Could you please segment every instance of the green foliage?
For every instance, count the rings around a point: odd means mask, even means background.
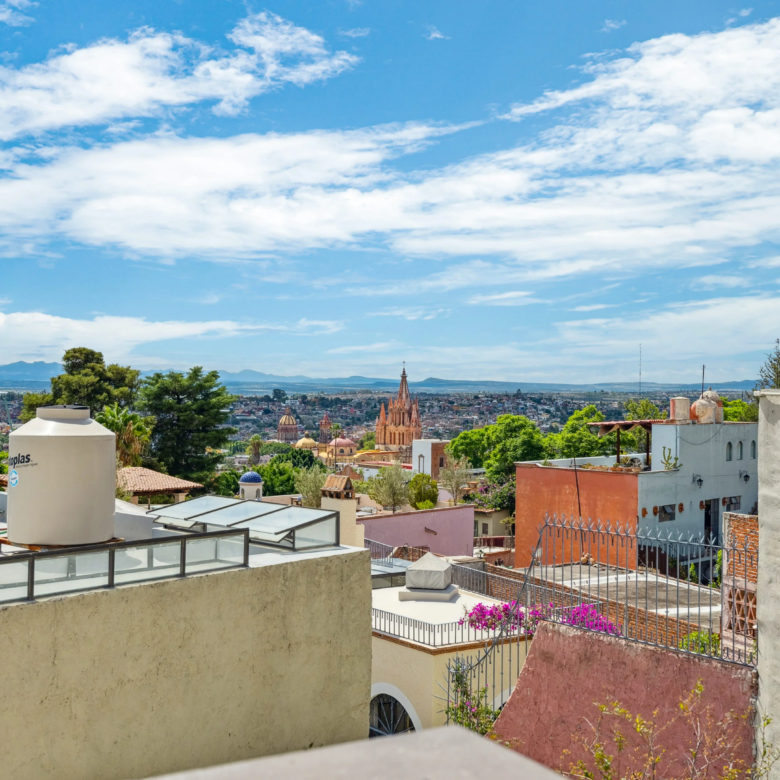
[[[713,573],[713,577],[710,586],[716,589],[720,589],[722,578],[722,549],[719,549],[717,553],[716,560]]]
[[[391,507],[393,512],[408,502],[408,492],[407,475],[400,465],[396,465],[380,469],[376,477],[370,480],[369,494],[372,499],[384,507]]]
[[[4,474],[8,473],[8,467],[6,462],[8,458],[8,452],[0,451],[0,474]]]
[[[292,448],[287,451],[276,455],[273,460],[275,461],[288,460],[297,469],[304,469],[313,468],[324,471],[325,467],[319,459],[315,457],[313,452],[309,450],[300,450]]]
[[[662,461],[664,466],[664,470],[673,470],[683,467],[676,455],[673,459],[672,457],[672,452],[670,448],[664,447],[662,449]]]
[[[51,392],[25,393],[21,418],[25,422],[35,417],[37,406],[55,404],[75,404],[88,406],[93,415],[107,406],[117,404],[121,407],[133,406],[139,387],[139,371],[116,364],[106,365],[102,353],[82,347],[68,350],[64,353],[63,362],[64,373],[50,379]]]
[[[767,389],[780,389],[780,339],[776,339],[775,345],[772,351],[767,354],[767,358],[764,364],[759,371],[759,378],[755,388],[756,390]]]
[[[720,634],[704,631],[692,632],[682,639],[679,646],[680,648],[694,653],[720,657]]]
[[[456,658],[451,672],[452,676],[452,688],[449,695],[445,711],[449,721],[484,736],[490,732],[500,711],[488,705],[487,687],[472,691],[470,687],[470,675],[467,662],[463,659]]]
[[[320,508],[321,504],[321,490],[327,478],[326,472],[317,466],[311,466],[313,467],[301,469],[296,473],[294,482],[296,492],[301,494],[303,506],[315,508]]]
[[[262,445],[260,452],[261,455],[274,455],[285,454],[293,450],[290,444],[279,442],[268,442]]]
[[[180,372],[156,373],[144,381],[140,393],[140,408],[153,416],[156,421],[151,440],[151,454],[174,476],[204,481],[208,479],[221,459],[221,453],[208,452],[207,447],[215,450],[224,447],[235,430],[225,426],[230,413],[226,410],[235,399],[219,381],[219,374],[215,371],[205,373],[201,367],[195,367],[185,374]]]
[[[261,455],[261,451],[263,444],[262,437],[258,434],[253,434],[249,439],[245,450],[246,454],[250,454],[250,462],[254,465],[258,465]]]
[[[239,491],[239,482],[240,476],[238,472],[234,470],[229,470],[219,474],[215,477],[211,486],[216,495],[232,497],[238,495]]]
[[[648,399],[630,399],[623,404],[626,411],[625,419],[632,420],[666,419],[668,415],[666,411],[662,411]],[[647,448],[647,433],[642,428],[629,432],[622,432],[621,437],[621,450],[627,452],[645,452]]]
[[[358,442],[358,449],[365,450],[376,449],[376,436],[375,432],[371,431],[366,433]]]
[[[419,503],[415,508],[418,510],[426,510],[435,508],[436,504],[433,501],[427,500]]]
[[[296,493],[296,489],[295,480],[296,472],[291,462],[286,460],[280,460],[274,457],[269,464],[263,467],[256,469],[263,479],[263,494],[268,496],[283,495],[290,495]]]
[[[748,403],[740,399],[724,400],[723,404],[724,420],[732,422],[758,422],[758,405],[756,402]]]
[[[446,456],[445,467],[441,468],[439,474],[439,484],[443,486],[453,497],[453,501],[456,505],[464,492],[466,484],[471,476],[468,462],[465,458],[455,459],[449,452]]]
[[[277,402],[284,403],[287,399],[287,394],[284,390],[276,388],[272,392],[272,400]]]
[[[417,473],[408,484],[409,503],[413,508],[418,509],[424,508],[420,504],[430,504],[426,508],[430,508],[435,507],[438,497],[438,484],[429,475],[422,473]]]
[[[469,502],[485,509],[514,511],[516,506],[516,481],[514,477],[503,484],[491,483],[483,484],[474,492],[463,498]],[[514,522],[513,518],[508,518],[509,524]]]
[[[485,459],[491,448],[489,440],[489,431],[493,426],[486,427],[462,432],[451,441],[447,448],[448,452],[457,460],[466,459],[473,468],[483,468]]]
[[[149,443],[154,425],[154,419],[150,417],[142,417],[137,413],[121,407],[117,402],[95,415],[95,420],[116,434],[116,451],[121,467],[140,466],[142,461],[142,457]]]
[[[587,423],[604,421],[604,415],[592,404],[583,409],[575,411],[569,418],[560,433],[548,435],[545,444],[547,457],[554,459],[604,456],[615,452],[616,444],[615,434],[610,434],[604,437],[600,437],[592,431]]]

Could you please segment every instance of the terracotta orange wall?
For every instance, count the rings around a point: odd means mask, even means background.
[[[526,567],[530,565],[533,552],[539,540],[539,527],[544,523],[545,515],[579,519],[576,485],[574,469],[518,464],[516,468],[517,478],[515,524],[516,545],[515,567]],[[636,474],[617,473],[577,469],[583,522],[591,520],[635,530],[637,522],[638,492],[638,479]],[[601,562],[634,568],[637,562],[618,545],[604,544],[599,548],[596,538],[582,538],[579,547],[572,546],[570,539],[555,545],[555,563],[567,562],[573,557],[579,559],[584,549]],[[554,563],[549,552],[547,564]]]
[[[708,724],[705,709],[710,707],[714,722],[726,719],[730,711],[737,717],[728,724],[728,737],[734,748],[734,757],[749,766],[753,759],[753,740],[752,718],[740,718],[749,711],[758,687],[753,669],[708,658],[630,642],[620,638],[551,623],[542,623],[536,633],[515,688],[494,726],[495,735],[515,750],[553,769],[569,769],[571,763],[586,756],[578,745],[578,739],[593,738],[587,721],[596,723],[598,711],[594,704],[617,701],[632,714],[654,719],[659,726],[672,725],[656,733],[657,746],[665,749],[656,777],[681,777],[687,773],[682,761],[695,739],[690,723],[680,716],[679,704],[699,682],[703,685],[701,722],[708,737],[718,737],[716,728]],[[637,765],[631,761],[639,741],[629,723],[622,730],[628,741],[619,777],[629,776]],[[615,753],[612,740],[607,738],[608,753]]]

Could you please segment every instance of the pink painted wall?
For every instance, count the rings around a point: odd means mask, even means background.
[[[451,556],[473,554],[474,509],[473,505],[460,505],[453,507],[406,512],[357,519],[365,527],[365,538],[394,546],[408,545],[418,547],[427,547],[434,553]]]
[[[591,731],[584,718],[595,724],[598,714],[593,702],[606,703],[617,700],[634,715],[652,718],[654,710],[659,710],[656,723],[666,723],[679,714],[679,702],[691,692],[699,679],[704,686],[703,703],[712,705],[716,722],[731,711],[740,716],[747,712],[756,690],[755,673],[748,668],[633,643],[618,638],[544,622],[536,633],[516,687],[495,724],[495,734],[519,752],[553,769],[567,769],[572,761],[583,755],[572,735],[591,736]],[[691,730],[682,719],[658,735],[657,742],[667,750],[658,776],[676,777],[683,773],[673,763],[692,743]],[[753,732],[749,719],[736,718],[729,729],[739,743],[738,754],[749,765],[752,760]],[[564,748],[572,751],[572,755],[561,761]],[[630,734],[630,742],[637,745],[636,735]],[[629,734],[631,728],[622,728],[623,734]],[[631,774],[621,768],[621,777]]]

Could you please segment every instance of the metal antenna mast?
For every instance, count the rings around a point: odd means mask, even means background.
[[[701,395],[703,396],[704,392],[705,376],[705,365],[703,365],[702,368],[702,378]]]
[[[639,347],[639,392],[640,398],[642,393],[642,346],[640,342]]]

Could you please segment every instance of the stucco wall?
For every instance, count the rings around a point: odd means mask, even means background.
[[[758,666],[760,693],[760,706],[763,713],[773,717],[773,721],[768,730],[768,739],[776,745],[780,744],[780,610],[776,607],[780,600],[780,391],[763,391],[759,401],[759,558],[757,596],[757,618],[759,642]],[[772,777],[780,776],[780,767],[776,767]]]
[[[704,687],[703,703],[711,706],[716,722],[731,711],[740,716],[748,712],[755,692],[755,672],[745,667],[633,643],[618,638],[544,622],[537,631],[515,689],[495,725],[496,735],[518,751],[554,769],[568,768],[570,762],[580,757],[573,736],[590,737],[591,733],[585,719],[595,722],[599,711],[593,704],[617,701],[632,714],[651,718],[657,709],[656,722],[663,726],[679,715],[679,704],[701,680]],[[667,751],[658,776],[678,777],[666,762],[682,755],[692,744],[693,734],[684,721],[680,720],[659,734],[657,743]],[[750,719],[738,718],[728,726],[729,736],[740,744],[735,754],[749,764],[752,760],[753,732]],[[624,728],[631,747],[638,744],[631,728]],[[571,749],[574,754],[562,761],[563,749]],[[627,768],[620,773],[631,774]]]
[[[382,690],[383,686],[393,686],[403,693],[408,700],[423,729],[446,725],[447,667],[456,657],[465,658],[472,662],[484,653],[484,646],[461,646],[453,649],[424,647],[407,642],[379,636],[375,634],[373,638],[372,682],[375,689]],[[507,698],[516,681],[525,659],[531,640],[512,643],[511,652],[508,643],[493,653],[489,662],[483,666],[480,687],[486,687],[489,701],[497,707]]]
[[[516,567],[526,567],[530,565],[532,554],[539,540],[539,526],[543,523],[546,514],[577,518],[579,514],[577,488],[579,483],[581,514],[584,521],[597,521],[635,528],[637,511],[637,475],[577,469],[576,480],[574,469],[566,468],[541,467],[534,464],[518,464],[516,471],[516,497],[515,530],[516,540],[515,563]],[[609,557],[615,553],[611,547],[600,560],[617,563]]]
[[[142,777],[367,737],[371,658],[371,596],[368,551],[355,552],[95,592],[0,608],[0,654],[4,668],[0,723],[3,739],[2,776],[19,780],[43,778],[101,780]]]
[[[358,522],[365,527],[365,538],[394,546],[407,545],[417,547],[428,547],[431,552],[446,556],[473,555],[473,541],[474,509],[472,505],[459,505],[454,507],[381,515],[377,517],[358,518]]]

